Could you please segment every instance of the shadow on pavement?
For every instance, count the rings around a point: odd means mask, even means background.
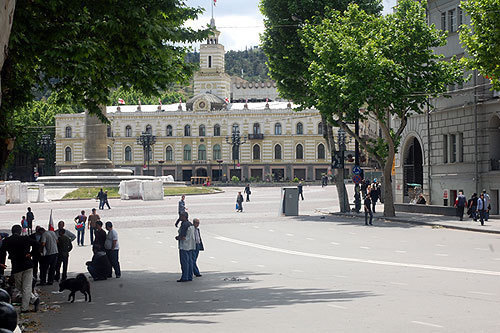
[[[42,327],[40,331],[51,332],[70,331],[74,332],[95,331],[116,331],[130,327],[140,327],[145,325],[174,323],[189,324],[216,324],[215,316],[228,312],[241,311],[249,309],[267,309],[296,304],[335,302],[347,302],[356,298],[374,296],[371,292],[321,289],[295,289],[278,286],[274,287],[255,287],[254,283],[267,274],[248,272],[208,272],[191,282],[176,283],[179,274],[167,273],[156,273],[148,271],[124,271],[121,279],[110,279],[105,281],[91,282],[92,303],[83,303],[83,295],[77,292],[77,300],[72,304],[67,302],[68,292],[61,294],[51,294],[55,287],[46,287],[45,294],[49,294],[46,300],[48,306],[60,305],[58,310],[50,310],[41,314]]]
[[[416,224],[398,222],[390,221],[385,221],[377,218],[383,218],[381,213],[375,213],[373,220],[373,226],[366,226],[364,223],[364,217],[352,216],[321,215],[302,215],[298,216],[290,217],[289,218],[299,221],[310,222],[320,222],[335,223],[339,225],[359,226],[365,228],[376,228],[380,227],[387,228],[412,228],[420,226]]]

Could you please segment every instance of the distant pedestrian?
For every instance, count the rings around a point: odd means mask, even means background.
[[[246,193],[246,202],[249,202],[250,200],[251,191],[250,188],[250,184],[247,184],[244,190],[244,193]]]
[[[175,221],[175,225],[177,228],[180,221],[181,223],[181,214],[185,213],[187,210],[187,209],[185,205],[185,195],[183,195],[182,194],[181,199],[178,203],[178,212],[179,216],[176,222]]]
[[[416,203],[416,204],[425,205],[427,204],[425,203],[427,203],[425,198],[423,194],[420,194],[418,199]]]
[[[91,261],[86,262],[87,268],[94,281],[102,280],[106,280],[110,276],[112,272],[112,267],[104,249],[99,246],[96,241],[92,248],[94,253]]]
[[[366,197],[367,193],[367,189],[368,185],[366,180],[362,180],[361,185],[360,187],[361,191],[363,197]]]
[[[183,282],[192,281],[193,269],[193,256],[192,251],[196,249],[195,239],[194,232],[194,227],[190,221],[188,220],[188,216],[187,212],[183,212],[180,217],[182,223],[178,230],[178,234],[175,238],[178,242],[179,254],[181,269],[182,272],[181,277],[177,282]]]
[[[94,208],[93,207],[92,212],[88,217],[88,227],[90,234],[90,242],[92,246],[94,243],[94,238],[96,227],[96,222],[100,220],[100,216],[96,213],[96,209]]]
[[[56,230],[56,234],[57,232],[58,231],[63,230],[66,232],[64,233],[71,241],[72,242],[76,239],[76,235],[74,233],[67,229],[65,229],[65,222],[61,220],[61,221],[58,222],[58,230]]]
[[[469,207],[467,212],[470,218],[471,218],[475,221],[477,221],[477,213],[476,215],[477,207],[477,199],[478,201],[477,193],[473,193],[473,194],[470,199],[469,199],[467,204],[468,206]]]
[[[491,209],[491,202],[489,194],[486,191],[486,189],[483,189],[482,193],[484,197],[485,205],[485,221],[488,221],[489,217],[489,213]]]
[[[371,185],[369,194],[372,205],[372,213],[375,213],[376,202],[378,201],[380,193],[380,188],[377,186],[376,179],[375,179],[373,184]]]
[[[116,278],[121,278],[121,271],[119,261],[119,250],[118,233],[113,228],[113,223],[109,221],[105,223],[105,227],[108,232],[107,237],[105,242],[105,246],[106,254],[114,270]],[[111,278],[111,275],[107,276]]]
[[[372,203],[369,194],[367,194],[364,200],[365,221],[365,225],[372,225],[373,214],[372,209]],[[368,216],[370,217],[369,222],[368,220]]]
[[[238,212],[243,212],[243,196],[240,191],[238,194],[236,200],[236,208]]]
[[[84,246],[84,241],[85,227],[87,219],[87,217],[84,210],[82,210],[80,215],[76,216],[74,220],[75,224],[75,228],[77,231],[77,242],[79,246]]]
[[[302,198],[300,199],[304,200],[303,191],[303,185],[301,181],[300,181],[297,187],[298,189],[298,195]]]
[[[39,285],[52,285],[54,280],[54,276],[57,262],[58,251],[57,244],[58,238],[55,232],[50,230],[46,230],[41,228],[42,235],[40,241],[41,245],[40,246],[42,252],[41,254],[40,277],[40,281]]]
[[[459,220],[462,221],[463,219],[464,210],[467,205],[467,200],[462,191],[459,191],[459,193],[456,199],[454,206],[456,207],[456,212],[458,218],[459,216]]]
[[[322,185],[322,187],[324,187],[328,185],[328,179],[327,175],[323,174],[325,175],[322,175],[321,179]]]
[[[39,299],[32,293],[33,273],[32,271],[33,265],[30,254],[30,248],[37,249],[38,243],[28,236],[21,236],[22,228],[18,225],[14,225],[11,229],[12,234],[9,238],[4,239],[0,248],[0,272],[2,276],[7,266],[5,265],[7,253],[9,254],[9,258],[12,266],[11,273],[14,277],[15,283],[15,287],[22,293],[21,312],[29,312],[29,304],[34,303],[36,312],[38,309]]]
[[[105,247],[105,243],[107,236],[106,231],[102,228],[103,226],[102,220],[101,222],[100,220],[96,222],[96,228],[95,232],[94,245],[96,245],[97,244],[104,252]]]
[[[34,215],[30,207],[27,208],[26,218],[28,222],[28,234],[30,234],[30,236],[33,232],[33,227]]]
[[[479,198],[477,200],[477,206],[476,211],[481,223],[481,225],[484,225],[484,221],[485,217],[486,207],[483,193],[481,193]]]
[[[193,265],[193,273],[196,277],[200,277],[202,276],[197,265],[197,261],[199,254],[200,251],[204,251],[204,247],[203,244],[199,227],[200,223],[199,218],[194,218],[196,219],[193,219],[194,232],[195,244],[195,250],[192,251],[193,257],[192,255]]]
[[[104,193],[102,188],[101,188],[97,195],[97,199],[99,200],[99,210],[103,210],[104,208]]]
[[[72,243],[69,237],[65,235],[65,229],[61,229],[57,231],[58,236],[57,245],[58,251],[56,267],[54,279],[55,281],[59,281],[60,279],[65,280],[67,279],[67,271],[69,260],[69,254],[72,249]],[[62,275],[61,272],[61,265],[62,267]]]
[[[25,216],[22,216],[22,218],[20,224],[22,228],[22,230],[21,235],[26,236],[24,235],[28,235],[28,222]]]
[[[108,192],[109,191],[105,190],[103,196],[103,202],[102,209],[104,209],[104,205],[105,205],[109,208],[107,209],[111,209],[111,208],[109,204],[108,197]]]

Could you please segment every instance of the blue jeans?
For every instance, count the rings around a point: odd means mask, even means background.
[[[92,227],[90,227],[90,242],[92,246],[94,244],[94,240],[95,232],[96,229]]]
[[[181,280],[186,281],[191,281],[193,276],[193,256],[192,251],[184,250],[179,250],[179,254],[181,267],[182,274],[181,276]]]
[[[83,247],[84,243],[84,239],[85,229],[81,229],[83,230],[77,230],[77,243],[78,245],[82,245]]]
[[[193,270],[193,274],[196,275],[200,275],[200,272],[197,265],[197,259],[199,255],[200,250],[193,250],[190,252],[192,252]]]
[[[121,277],[121,270],[119,262],[119,250],[106,250],[106,254],[110,263],[114,270],[116,278],[117,277]]]

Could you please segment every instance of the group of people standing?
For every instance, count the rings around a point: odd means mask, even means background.
[[[460,191],[455,201],[454,205],[457,211],[457,216],[462,222],[465,209],[467,207],[467,215],[475,221],[479,220],[482,226],[484,225],[484,221],[488,221],[489,217],[489,211],[491,210],[490,197],[484,188],[482,192],[478,197],[477,193],[473,193],[470,199],[468,201],[462,191]]]

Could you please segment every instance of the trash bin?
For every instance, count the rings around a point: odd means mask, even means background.
[[[282,188],[282,213],[286,216],[298,216],[298,200],[299,196],[297,187],[286,187]]]

